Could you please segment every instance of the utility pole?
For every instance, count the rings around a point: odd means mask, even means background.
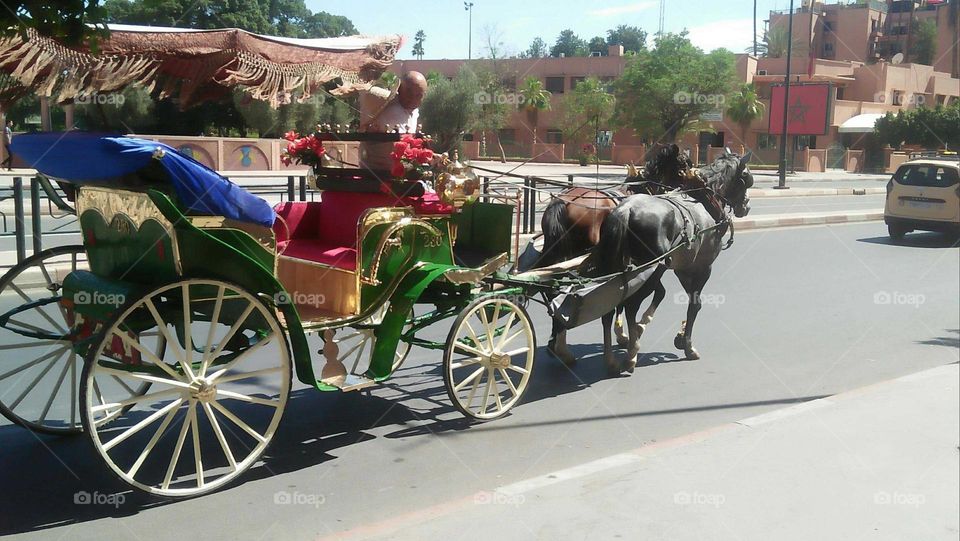
[[[659,9],[659,20],[658,33],[661,37],[664,33],[665,19],[665,8],[666,0],[660,0]]]
[[[468,40],[468,60],[472,59],[472,9],[475,3],[471,2],[464,2],[464,6],[465,10],[469,13],[468,17],[469,21]]]
[[[758,56],[757,45],[757,0],[754,0],[753,5],[753,48],[752,53],[754,57]]]
[[[788,120],[790,89],[792,50],[793,18],[794,10],[794,0],[790,0],[790,10],[788,18],[787,52],[785,82],[782,127],[779,160],[779,180],[778,185],[774,188],[781,189],[786,189],[786,154],[788,137],[787,133],[788,129]]]

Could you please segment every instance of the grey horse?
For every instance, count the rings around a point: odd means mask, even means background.
[[[674,271],[687,293],[689,301],[686,319],[674,342],[677,348],[683,350],[689,359],[699,359],[699,354],[692,344],[693,329],[701,304],[701,293],[711,274],[713,264],[724,246],[724,239],[731,226],[728,208],[738,217],[746,216],[750,209],[747,191],[753,184],[753,178],[747,166],[751,154],[741,157],[730,151],[697,172],[703,184],[702,188],[663,195],[634,195],[625,199],[603,222],[599,243],[580,267],[583,276],[604,276],[625,270],[630,265],[641,265],[665,256],[665,266]],[[639,292],[624,302],[628,331],[626,371],[633,372],[640,349],[639,342],[646,325],[652,320],[662,296],[657,297],[638,322],[636,318],[642,303],[650,294],[662,289],[660,278],[663,272],[657,272]],[[619,374],[624,367],[615,360],[612,349],[611,331],[615,310],[602,317],[604,340],[604,357],[609,374]],[[553,344],[556,351],[571,357],[562,336]]]

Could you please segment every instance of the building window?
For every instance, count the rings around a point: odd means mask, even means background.
[[[825,53],[831,53],[834,51],[834,47],[833,43],[827,42],[823,44],[823,48]]]
[[[831,21],[824,21],[824,24],[823,29],[825,33],[830,33],[833,29],[833,22]]]
[[[816,147],[816,136],[808,135],[803,135],[795,137],[795,150],[801,151],[806,148],[815,149]]]
[[[498,131],[498,137],[501,144],[507,145],[516,143],[516,130],[512,128],[505,128]]]
[[[546,132],[545,142],[548,144],[563,144],[563,138],[562,131],[558,129],[548,129]]]
[[[837,86],[839,87],[836,87],[836,99],[838,100],[842,100],[844,99],[845,91],[845,87],[841,86]]]
[[[516,91],[517,85],[517,77],[514,75],[507,75],[502,78],[501,82],[504,89],[511,92]]]
[[[779,136],[773,135],[766,133],[758,133],[757,145],[758,149],[763,150],[776,150]]]
[[[894,89],[892,99],[892,104],[898,106],[904,105],[905,97],[905,91],[895,90]]]
[[[581,82],[585,81],[586,77],[578,76],[576,77],[571,77],[570,85],[570,89],[571,91],[575,90],[577,85]]]
[[[545,82],[546,90],[554,94],[563,94],[565,89],[565,77],[547,77]]]

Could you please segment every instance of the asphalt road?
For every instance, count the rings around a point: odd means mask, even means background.
[[[782,197],[753,198],[750,202],[751,208],[750,216],[759,215],[804,213],[815,212],[836,212],[841,211],[883,209],[886,195],[881,194],[856,196],[849,195],[839,196]]]
[[[0,533],[26,539],[116,539],[149,540],[218,539],[312,539],[368,526],[375,528],[387,520],[499,486],[738,419],[940,365],[958,362],[960,343],[960,250],[944,237],[932,234],[911,234],[904,245],[890,245],[881,223],[744,232],[730,251],[722,253],[709,282],[694,341],[704,358],[697,361],[681,360],[671,344],[685,309],[675,277],[667,277],[668,297],[644,337],[641,364],[632,376],[606,378],[599,355],[600,327],[594,323],[571,333],[570,341],[581,360],[572,372],[539,350],[533,384],[523,402],[507,417],[484,425],[465,425],[444,394],[438,353],[415,349],[395,379],[380,388],[351,394],[326,394],[297,386],[268,457],[232,487],[194,501],[165,502],[130,493],[103,468],[86,439],[37,437],[19,428],[0,424]],[[74,496],[81,491],[124,495],[123,505],[75,505]],[[531,308],[542,346],[550,327],[541,307]],[[428,330],[431,339],[443,337],[449,323]],[[274,503],[286,493],[295,504]]]

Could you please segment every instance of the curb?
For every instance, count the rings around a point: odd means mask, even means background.
[[[882,221],[884,216],[883,210],[877,210],[850,212],[824,213],[814,213],[775,215],[743,219],[734,219],[735,228],[739,231],[779,227],[835,224],[863,222]]]
[[[886,187],[872,187],[870,188],[843,188],[821,189],[810,189],[804,188],[785,190],[760,188],[748,190],[748,196],[752,198],[781,197],[798,197],[821,196],[851,196],[874,195],[886,195]]]

